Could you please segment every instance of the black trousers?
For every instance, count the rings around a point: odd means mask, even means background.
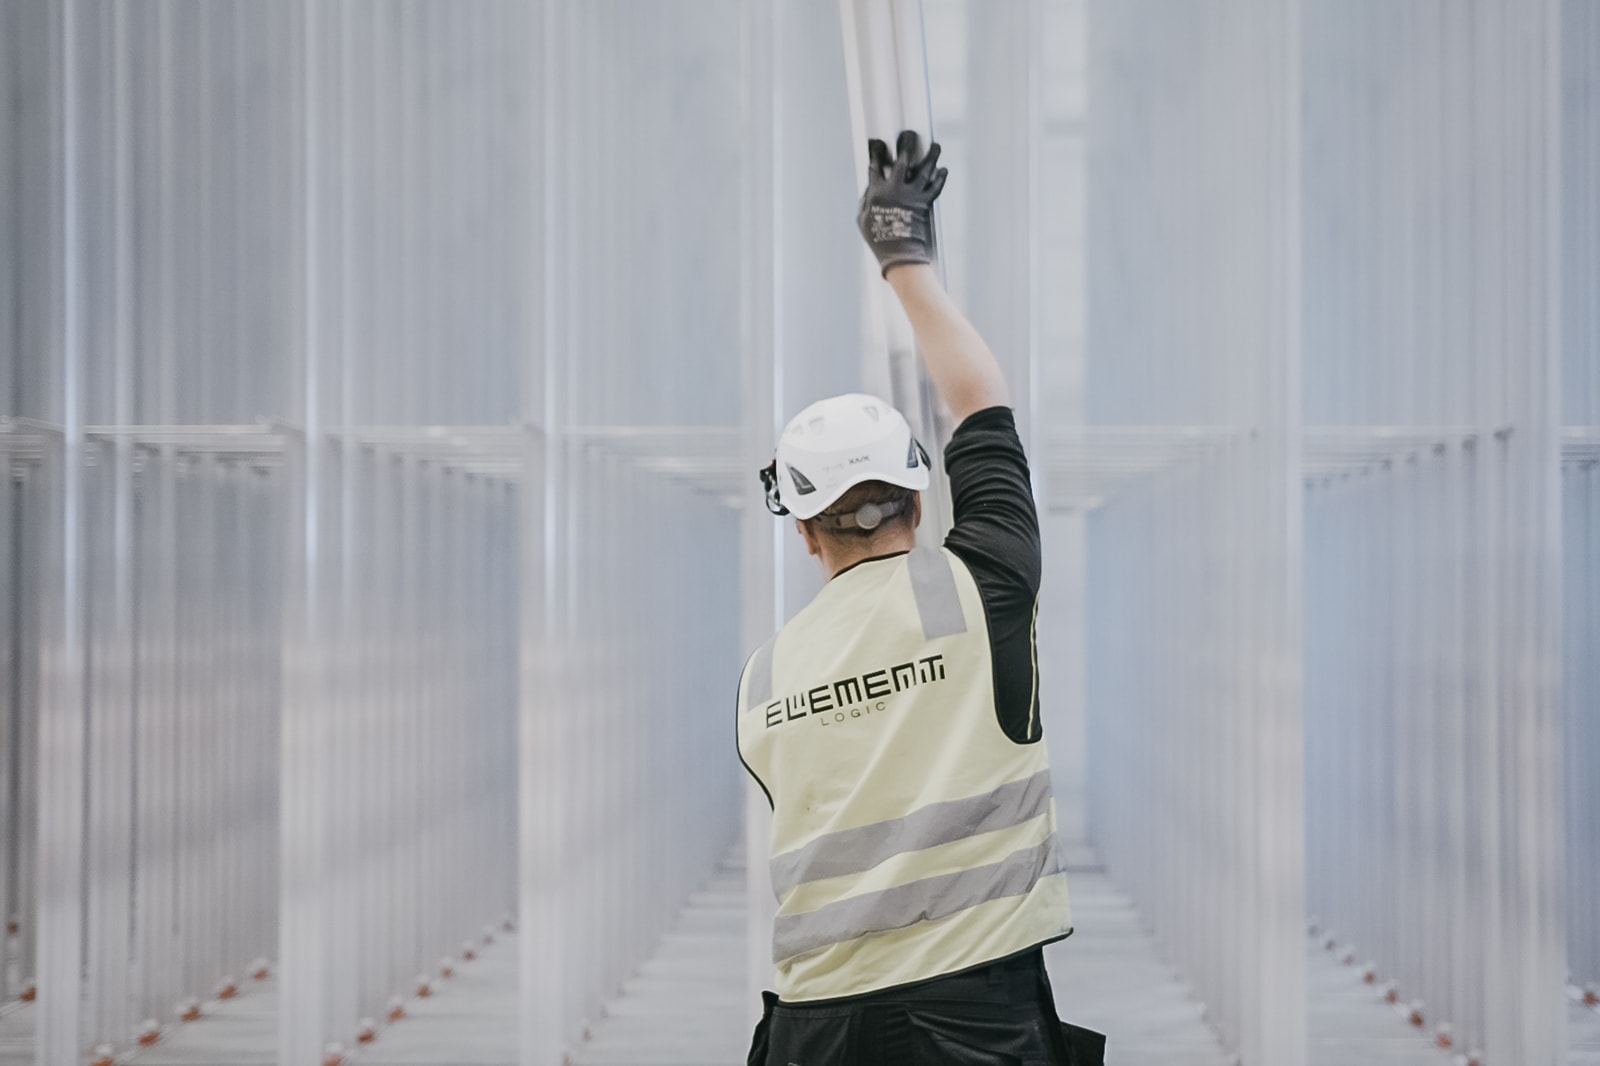
[[[844,1001],[819,1004],[785,1004],[767,992],[763,1019],[756,1028],[747,1066],[1098,1066],[1103,1059],[1103,1037],[1062,1025],[1057,1016],[1040,949],[1022,955],[961,974]]]

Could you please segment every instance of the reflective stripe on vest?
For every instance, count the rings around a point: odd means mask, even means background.
[[[739,727],[740,755],[773,801],[771,872],[779,907],[773,941],[776,989],[786,1001],[805,1001],[853,995],[923,980],[1015,953],[1070,932],[1064,870],[1057,846],[1047,753],[1043,743],[1016,744],[1003,734],[994,708],[993,665],[981,597],[965,564],[945,550],[919,549],[907,555],[865,563],[831,581],[774,639],[751,656],[741,681]]]
[[[920,547],[908,554],[907,566],[925,638],[931,640],[938,637],[964,633],[966,628],[954,575],[947,558],[941,551],[932,548]]]
[[[748,688],[748,698],[753,702],[764,703],[770,700],[772,691],[771,668],[771,655],[773,641],[769,641],[755,652],[747,668],[746,677],[746,684]]]
[[[775,963],[836,943],[945,918],[990,901],[1028,895],[1042,878],[1065,871],[1053,833],[1041,844],[1011,853],[1000,862],[932,877],[861,896],[848,898],[810,912],[775,917],[773,958]]]
[[[1043,770],[1028,778],[1008,783],[984,795],[931,804],[901,818],[874,823],[820,837],[804,847],[772,858],[771,873],[774,891],[780,898],[802,883],[870,870],[897,854],[924,849],[1029,821],[1048,812],[1052,801],[1049,770]]]

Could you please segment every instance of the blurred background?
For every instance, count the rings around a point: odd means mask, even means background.
[[[742,1061],[767,964],[765,897],[733,735],[734,689],[743,658],[821,585],[815,565],[762,507],[755,475],[786,416],[820,396],[860,388],[876,286],[853,225],[858,190],[844,26],[865,0],[0,0],[0,1064],[727,1063]],[[901,36],[871,63],[916,57],[951,171],[940,222],[946,279],[1011,376],[1043,516],[1042,693],[1079,932],[1049,952],[1063,1016],[1109,1032],[1115,1064],[1600,1064],[1600,0],[892,0]]]

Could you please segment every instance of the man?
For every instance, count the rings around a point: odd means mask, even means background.
[[[1034,619],[1040,582],[1040,541],[1028,470],[1001,370],[986,344],[947,296],[931,264],[931,211],[946,178],[936,143],[921,157],[915,133],[906,132],[892,160],[883,141],[870,142],[871,168],[857,223],[910,319],[931,379],[958,424],[946,451],[955,522],[942,550],[915,547],[929,462],[902,415],[881,399],[855,394],[820,400],[790,421],[762,478],[773,513],[793,515],[804,543],[830,576],[821,593],[746,663],[739,690],[738,741],[742,760],[773,806],[771,871],[780,907],[774,926],[775,995],[769,993],[748,1061],[754,1066],[1090,1063],[1094,1056],[1072,1059],[1054,1010],[1040,947],[1070,934],[1067,888],[1038,713]]]

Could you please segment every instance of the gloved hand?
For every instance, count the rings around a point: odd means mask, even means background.
[[[858,213],[858,227],[877,259],[884,276],[895,265],[933,262],[932,229],[932,206],[944,186],[948,171],[937,166],[941,148],[936,142],[919,159],[919,136],[909,129],[898,134],[895,157],[891,160],[888,147],[882,140],[870,139],[868,183]]]

